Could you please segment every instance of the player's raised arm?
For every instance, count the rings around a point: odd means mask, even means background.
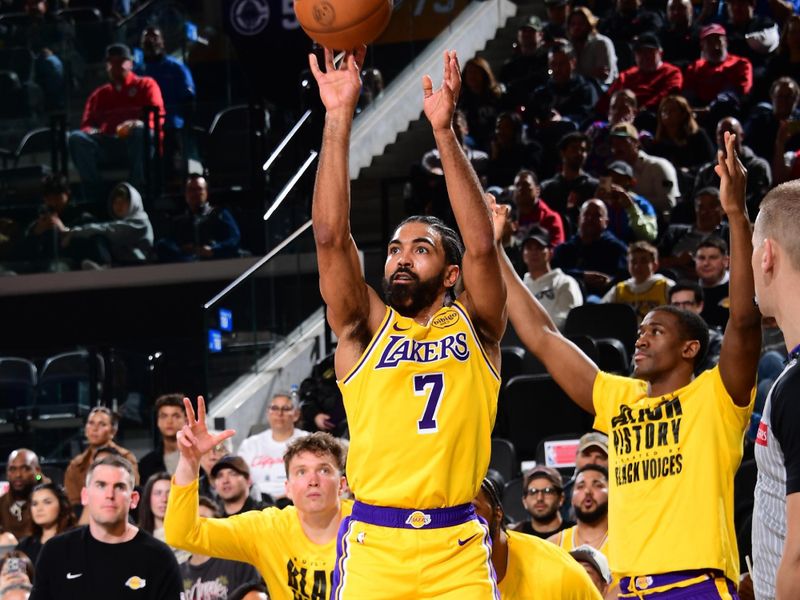
[[[383,306],[377,296],[366,284],[362,275],[355,244],[351,235],[350,219],[349,148],[353,117],[361,88],[360,69],[367,48],[363,46],[354,53],[347,52],[338,69],[334,65],[332,50],[325,49],[325,73],[320,68],[315,55],[309,54],[310,68],[316,80],[326,112],[321,149],[312,205],[312,217],[320,278],[320,290],[328,309],[328,321],[338,337],[347,339],[355,332],[367,331],[371,304],[375,304],[378,321],[382,316]]]
[[[444,56],[444,73],[442,86],[434,91],[430,76],[423,77],[424,111],[431,124],[441,159],[448,195],[465,247],[462,269],[462,275],[466,293],[462,298],[480,331],[484,342],[497,344],[505,331],[506,316],[504,308],[506,292],[500,271],[498,256],[493,239],[491,215],[486,205],[479,180],[456,137],[452,127],[452,120],[461,84],[460,68],[455,51],[447,51]]]
[[[715,169],[720,178],[720,200],[728,219],[730,231],[730,254],[729,317],[723,340],[719,363],[720,375],[727,391],[738,406],[745,406],[749,404],[756,376],[757,365],[761,347],[761,315],[753,300],[755,292],[751,260],[752,252],[752,234],[745,201],[747,173],[735,150],[735,135],[725,132],[725,156],[720,151]]]
[[[494,235],[500,257],[502,275],[507,287],[507,301],[509,318],[517,334],[526,347],[544,364],[548,372],[575,403],[591,414],[595,413],[592,400],[594,383],[599,368],[576,346],[562,335],[554,324],[545,310],[524,284],[515,271],[502,246],[503,231],[508,225],[509,206],[494,204],[493,199],[488,194],[494,221]]]

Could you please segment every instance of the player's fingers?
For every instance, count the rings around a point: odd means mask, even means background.
[[[367,47],[364,43],[354,50],[354,54],[356,63],[358,68],[361,68],[364,64],[365,57],[367,49]]]
[[[425,99],[432,95],[432,91],[433,85],[430,76],[424,75],[422,79],[422,85]]]
[[[236,431],[232,429],[227,429],[222,432],[214,437],[214,441],[215,445],[219,444],[224,441],[234,436]]]
[[[206,418],[206,411],[205,402],[203,396],[198,396],[197,400],[198,410],[198,424],[205,426]]]
[[[322,74],[322,73],[319,67],[319,63],[317,58],[314,53],[309,53],[309,66],[313,76],[318,81]]]
[[[186,410],[187,418],[188,423],[191,425],[195,423],[195,413],[191,401],[188,397],[184,397],[183,402],[184,402],[184,406]]]

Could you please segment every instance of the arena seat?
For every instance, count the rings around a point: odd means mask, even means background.
[[[0,425],[13,425],[16,420],[16,413],[18,408],[30,404],[34,401],[37,378],[37,369],[32,362],[24,358],[8,357],[1,357],[0,362]]]
[[[491,443],[491,455],[489,468],[497,471],[503,477],[506,482],[519,475],[520,470],[514,446],[510,441],[502,438],[492,438]]]
[[[513,523],[517,522],[524,521],[530,518],[522,503],[523,477],[518,477],[505,484],[503,491],[502,504],[504,512],[509,521]]]
[[[615,338],[621,342],[626,352],[625,361],[627,365],[632,357],[634,346],[638,333],[638,323],[636,314],[632,307],[626,304],[608,303],[610,304],[587,304],[573,308],[568,315],[564,330],[565,334],[572,335],[588,335],[595,339],[606,338]]]

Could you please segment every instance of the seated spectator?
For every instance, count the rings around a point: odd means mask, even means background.
[[[270,428],[247,438],[239,446],[238,455],[247,463],[252,481],[259,489],[262,496],[267,496],[273,501],[286,497],[285,483],[286,475],[283,457],[289,443],[310,433],[295,427],[300,417],[300,410],[288,393],[278,393],[273,395],[267,406],[267,418]]]
[[[704,299],[703,288],[697,283],[693,281],[680,281],[669,290],[669,304],[696,314],[701,315],[704,309]],[[711,369],[718,364],[722,345],[723,336],[721,331],[716,328],[709,328],[709,342],[704,359],[698,363],[695,369],[696,376],[703,371]]]
[[[744,128],[749,147],[760,157],[768,161],[772,161],[774,149],[780,123],[786,120],[800,120],[800,113],[797,109],[800,98],[800,87],[795,80],[789,77],[780,77],[773,82],[770,88],[770,104],[760,104],[753,108]],[[783,150],[797,150],[800,146],[800,132],[791,132]],[[800,38],[800,26],[797,33]]]
[[[89,97],[85,106],[80,129],[69,133],[68,140],[69,152],[81,179],[85,194],[93,201],[98,201],[101,188],[100,166],[105,164],[126,165],[130,168],[129,178],[134,186],[141,187],[144,182],[144,167],[145,147],[150,141],[146,139],[143,119],[143,108],[155,107],[161,115],[165,111],[160,89],[155,81],[148,77],[139,77],[132,72],[133,65],[131,53],[128,47],[122,44],[115,44],[108,47],[106,54],[106,69],[111,82],[96,89]]]
[[[695,268],[699,281],[704,293],[704,305],[701,315],[710,328],[717,328],[724,332],[728,319],[729,313],[729,261],[728,246],[726,242],[720,238],[708,237],[699,244],[695,253]]]
[[[68,91],[66,86],[65,69],[62,60],[55,52],[64,47],[65,37],[64,25],[49,8],[47,0],[29,0],[23,3],[23,10],[30,20],[24,25],[16,27],[12,34],[11,46],[19,46],[28,48],[34,53],[33,80],[41,89],[45,111],[53,111],[65,108]]]
[[[531,16],[518,27],[514,54],[502,66],[499,77],[506,87],[506,98],[509,105],[516,108],[524,105],[530,90],[534,89],[546,81],[548,67],[547,50],[544,45],[542,20],[535,16]]]
[[[734,100],[739,101],[750,92],[753,83],[752,66],[749,60],[728,53],[726,32],[724,28],[716,23],[702,28],[700,33],[701,57],[686,68],[683,92],[694,107],[708,107],[723,93],[729,94]]]
[[[780,39],[778,27],[774,20],[769,17],[755,14],[756,0],[730,0],[726,3],[729,17],[725,27],[729,50],[732,54],[749,60],[753,68],[753,80],[760,80],[765,74],[767,61],[778,47]]]
[[[702,240],[712,235],[727,240],[729,236],[727,222],[723,221],[724,212],[721,205],[718,187],[703,187],[696,192],[693,202],[694,223],[690,225],[679,223],[671,223],[660,240],[659,250],[661,267],[675,272],[680,278],[689,279],[696,277],[694,266],[694,254]]]
[[[219,460],[211,470],[211,482],[223,508],[223,515],[227,517],[253,510],[260,510],[266,506],[263,502],[256,501],[250,495],[250,487],[252,482],[248,465],[241,456],[229,455]]]
[[[30,506],[30,495],[34,487],[43,480],[43,476],[38,457],[33,451],[25,448],[17,448],[8,455],[5,472],[8,483],[8,491],[0,497],[0,532],[11,537],[4,540],[4,546],[11,542],[16,545],[18,540],[33,533],[33,524]]]
[[[645,34],[656,34],[662,28],[664,21],[662,15],[645,7],[641,0],[616,0],[616,9],[600,25],[601,32],[613,40],[614,46],[621,70],[625,70],[634,65],[633,41],[636,37]]]
[[[679,68],[684,69],[690,64],[695,62],[700,56],[699,28],[693,18],[693,9],[691,0],[669,0],[667,10],[667,22],[658,35],[663,46],[663,59]]]
[[[586,169],[594,176],[601,176],[605,171],[606,165],[613,160],[612,155],[610,132],[612,127],[620,123],[627,122],[633,123],[639,114],[638,103],[634,92],[628,89],[621,89],[611,93],[607,121],[602,120],[596,121],[587,128],[586,132],[589,142],[589,154],[586,161]]]
[[[619,77],[614,81],[603,98],[598,104],[597,111],[604,114],[607,110],[609,99],[617,90],[628,89],[634,92],[640,110],[646,110],[655,113],[661,101],[669,94],[678,93],[682,87],[683,77],[679,68],[662,60],[663,52],[660,41],[656,35],[649,33],[644,33],[633,40],[635,62],[634,66],[620,73]]]
[[[633,191],[647,199],[654,207],[659,214],[666,214],[675,205],[680,193],[675,167],[666,159],[652,156],[642,150],[638,130],[631,123],[623,122],[612,127],[611,134],[612,155],[614,159],[623,161],[632,167],[634,176]]]
[[[110,221],[97,223],[88,223],[74,227],[61,229],[61,246],[65,254],[80,264],[82,269],[101,269],[111,266],[126,266],[144,263],[149,257],[153,242],[153,231],[147,214],[144,209],[141,194],[129,183],[120,183],[112,191],[109,198],[109,207]]]
[[[512,189],[512,200],[516,207],[517,221],[517,228],[515,234],[516,239],[520,243],[527,238],[529,231],[534,227],[541,227],[548,231],[553,247],[561,244],[565,238],[562,217],[541,199],[539,184],[535,172],[527,170],[520,170],[516,177]]]
[[[626,271],[625,266],[627,249],[624,243],[608,231],[608,214],[606,206],[601,199],[590,199],[580,208],[578,232],[563,244],[555,248],[552,264],[582,283],[588,294],[602,295],[609,288],[612,281]]]
[[[582,435],[579,440],[575,458],[575,469],[569,481],[565,483],[564,494],[565,492],[565,504],[562,510],[562,516],[570,520],[574,520],[574,512],[572,509],[572,493],[576,477],[579,471],[587,465],[592,464],[600,465],[607,469],[608,467],[608,436],[597,431],[591,431]]]
[[[681,196],[690,194],[698,169],[716,158],[710,139],[704,130],[698,125],[691,108],[684,97],[677,95],[669,95],[661,101],[658,111],[658,123],[654,140],[648,148],[650,154],[665,158],[670,161],[675,168],[678,175]]]
[[[200,467],[198,481],[198,489],[201,496],[206,496],[216,501],[218,497],[211,482],[211,471],[214,465],[221,459],[226,456],[233,454],[232,440],[228,438],[210,449],[200,457]],[[221,431],[209,430],[211,435],[218,435]]]
[[[228,595],[227,600],[269,600],[266,586],[263,581],[249,581],[235,589]]]
[[[609,290],[603,298],[603,302],[627,304],[633,308],[640,323],[648,313],[654,308],[668,303],[668,291],[676,282],[656,272],[659,266],[657,248],[646,242],[634,242],[628,248],[628,269],[631,277],[617,284]]]
[[[33,525],[31,535],[21,539],[16,549],[24,553],[35,563],[42,547],[48,540],[76,525],[76,519],[65,493],[62,487],[53,483],[41,483],[34,488],[31,494],[30,507]]]
[[[185,184],[185,200],[187,204],[186,214],[177,218],[172,222],[170,236],[157,241],[156,250],[160,261],[167,262],[190,262],[209,259],[232,258],[239,255],[240,243],[240,231],[231,213],[225,208],[211,206],[208,200],[208,185],[204,176],[190,173]]]
[[[182,394],[165,394],[156,399],[154,406],[154,411],[156,415],[156,425],[159,432],[158,440],[154,449],[141,458],[138,464],[140,476],[143,481],[148,481],[151,475],[161,472],[166,472],[170,474],[174,474],[180,454],[177,444],[177,434],[186,422],[186,415]]]
[[[753,92],[757,100],[763,100],[767,98],[767,93],[776,80],[782,77],[786,77],[796,81],[800,80],[800,15],[794,14],[786,20],[783,26],[777,51],[768,60],[765,73],[760,82],[756,81]]]
[[[488,188],[487,193],[491,194],[497,199],[497,203],[508,205],[509,209],[508,215],[501,238],[502,245],[516,273],[522,278],[527,269],[522,257],[521,244],[519,239],[515,236],[518,230],[518,213],[517,208],[508,194],[504,194],[500,188]]]
[[[564,500],[562,477],[556,469],[543,465],[538,465],[525,475],[524,482],[522,503],[530,516],[529,520],[519,522],[511,526],[511,530],[545,539],[574,524],[564,520],[559,512]]]
[[[28,598],[31,592],[34,579],[34,567],[31,559],[22,552],[15,550],[0,558],[0,600],[24,600]]]
[[[735,143],[737,155],[747,170],[746,200],[749,218],[754,221],[758,213],[760,203],[763,198],[772,187],[772,172],[768,161],[756,155],[751,148],[744,144],[746,137],[740,122],[735,117],[726,117],[719,122],[716,129],[716,138],[718,151],[726,154],[724,134],[728,132],[735,135]],[[718,160],[714,158],[700,168],[697,173],[693,188],[698,190],[710,187],[719,187],[721,181],[714,168]]]
[[[186,599],[195,599],[230,598],[230,593],[248,582],[261,579],[258,572],[253,565],[242,562],[219,558],[193,553],[187,560],[179,565],[184,585]],[[200,496],[198,512],[201,518],[210,519],[223,517],[219,508],[210,498]]]
[[[348,425],[341,392],[337,384],[335,369],[335,353],[331,353],[313,365],[311,372],[300,384],[299,389],[301,420],[310,432],[323,431],[337,437],[348,437]]]
[[[540,177],[544,179],[550,178],[557,172],[559,164],[557,150],[558,142],[567,134],[578,130],[578,126],[572,121],[564,117],[555,109],[556,97],[552,90],[545,86],[541,86],[532,93],[524,111],[527,139],[540,147],[543,151],[537,171]]]
[[[573,47],[576,60],[575,71],[602,90],[606,89],[618,76],[617,56],[611,39],[598,32],[597,27],[599,20],[587,6],[574,6],[567,20],[567,36]]]
[[[658,232],[657,217],[654,207],[648,200],[631,190],[634,183],[632,167],[623,161],[614,161],[608,166],[607,175],[598,187],[596,197],[600,198],[606,205],[608,213],[608,230],[625,243],[641,240],[646,241],[655,241]]]
[[[571,221],[576,225],[578,208],[587,200],[593,196],[599,181],[583,170],[589,148],[588,137],[581,132],[573,132],[563,137],[559,142],[558,146],[561,162],[560,170],[551,178],[541,183],[541,197],[552,208]]]
[[[458,108],[465,113],[470,132],[475,141],[477,148],[485,151],[489,149],[504,91],[502,85],[497,82],[490,65],[486,60],[480,57],[474,57],[466,62],[462,71],[462,85],[460,95],[458,99]]]
[[[774,182],[776,185],[791,180],[800,178],[800,150],[796,150],[792,151],[788,149],[790,139],[795,136],[800,129],[797,121],[791,121],[787,120],[780,123],[775,141],[772,162],[772,169]]]
[[[549,44],[558,39],[567,39],[567,19],[572,7],[567,0],[544,0],[544,4],[547,17],[544,22],[543,33],[545,44]]]
[[[565,41],[558,40],[549,49],[548,60],[550,77],[546,83],[538,89],[543,89],[549,91],[554,99],[553,109],[560,115],[569,119],[579,126],[588,119],[597,101],[598,95],[596,87],[587,79],[576,71],[576,54],[571,44]],[[551,149],[543,144],[543,149],[547,151]]]
[[[164,518],[166,511],[171,484],[171,475],[165,471],[152,474],[146,481],[138,508],[138,527],[163,542],[165,538],[164,531]],[[175,548],[171,548],[179,564],[184,562],[188,559],[189,553]]]
[[[612,581],[612,574],[608,564],[607,558],[603,553],[587,544],[583,544],[575,548],[569,552],[573,559],[579,563],[587,572],[590,578],[601,595],[604,598]]]
[[[524,143],[523,138],[523,124],[519,114],[511,112],[504,112],[498,115],[494,135],[491,142],[489,159],[486,170],[489,185],[507,186],[512,183],[517,172],[521,169],[535,169],[538,165],[542,150],[537,143]],[[449,198],[445,195],[444,201],[449,207]]]
[[[81,490],[84,486],[86,475],[89,471],[98,451],[103,448],[110,447],[114,449],[131,464],[136,485],[139,481],[136,458],[130,451],[114,443],[113,438],[118,431],[119,416],[108,408],[103,406],[93,407],[88,416],[84,430],[88,445],[87,449],[71,460],[66,469],[64,476],[64,485],[67,497],[73,506],[79,505],[81,500]]]
[[[575,279],[565,274],[560,268],[551,268],[552,247],[549,234],[544,228],[534,227],[529,231],[528,236],[522,245],[522,254],[527,270],[523,278],[523,282],[544,308],[558,329],[562,329],[566,321],[567,315],[573,307],[583,305],[583,296],[579,285]]]
[[[379,69],[372,67],[361,70],[362,87],[357,106],[356,113],[360,113],[368,106],[374,102],[377,98],[381,96],[385,88],[383,75]]]

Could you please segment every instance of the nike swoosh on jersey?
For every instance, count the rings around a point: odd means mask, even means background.
[[[395,331],[406,331],[411,329],[410,325],[409,327],[401,328],[398,323],[394,323],[393,327]]]
[[[75,579],[80,577],[84,574],[83,573],[79,573],[75,574],[69,572],[66,574],[66,578],[69,580]]]
[[[466,544],[478,534],[475,534],[469,537],[464,540],[458,539],[458,544],[459,546],[463,546]]]

